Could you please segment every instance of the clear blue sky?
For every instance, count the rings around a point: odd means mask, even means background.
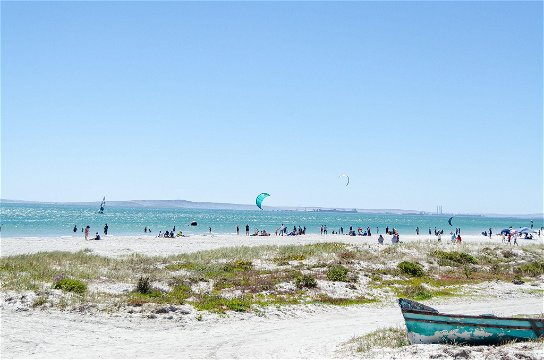
[[[267,205],[418,209],[433,211],[439,203],[447,212],[542,213],[543,197],[543,2],[424,2],[302,3],[56,2],[1,2],[1,152],[1,198],[48,201],[99,201],[104,194],[110,200],[157,199],[252,203],[259,192],[270,192]],[[350,174],[351,182],[347,189],[338,177],[342,173]]]

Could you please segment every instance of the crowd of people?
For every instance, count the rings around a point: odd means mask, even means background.
[[[533,239],[532,232],[537,233],[537,231],[519,233],[511,228],[505,229],[499,234],[503,243],[518,245],[518,237],[524,235],[526,239]],[[285,224],[281,224],[275,231],[275,236],[293,236],[306,235],[307,228],[300,226],[294,226],[290,232]],[[359,227],[355,230],[351,225],[347,234],[349,236],[373,236],[369,225],[366,229]],[[171,230],[159,231],[158,238],[171,238],[188,236],[179,231],[176,235],[176,225]],[[391,241],[394,244],[400,242],[400,236],[398,230],[393,227],[386,226],[384,234],[392,236]],[[250,235],[250,226],[246,223],[245,228],[246,236],[270,236],[271,234],[264,229],[256,229]],[[455,230],[450,232],[450,238],[452,242],[458,243],[462,243],[461,232],[461,228],[456,227]],[[84,233],[85,240],[101,240],[100,234],[96,232],[94,237],[90,238],[90,226],[88,225],[80,230]],[[434,231],[430,228],[428,230],[429,235],[434,234],[440,242],[444,233],[444,229],[437,229],[435,226]],[[329,231],[327,225],[320,225],[320,235],[327,235]],[[340,235],[344,235],[344,229],[342,225],[338,230],[332,230],[330,234]],[[385,239],[379,231],[379,227],[376,227],[376,232],[379,236],[378,243],[383,244]],[[491,238],[493,233],[491,228],[480,233],[485,236]],[[108,235],[109,226],[106,222],[103,229],[104,235]],[[146,226],[143,233],[151,233],[151,228]],[[240,226],[236,225],[236,234],[240,236]],[[419,226],[415,228],[416,236],[420,234]],[[73,226],[73,232],[76,233],[78,229],[77,224]],[[538,230],[538,236],[541,236],[542,228]],[[208,231],[211,233],[211,226]]]

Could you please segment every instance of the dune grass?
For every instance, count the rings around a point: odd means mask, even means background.
[[[0,258],[0,278],[2,290],[32,291],[40,296],[34,303],[38,307],[47,304],[47,290],[61,277],[90,287],[84,291],[76,291],[76,296],[63,300],[62,307],[74,303],[81,304],[106,301],[121,305],[138,306],[145,304],[192,304],[197,309],[217,312],[232,311],[250,311],[253,307],[305,303],[316,303],[346,306],[371,302],[401,296],[421,300],[442,296],[456,296],[462,286],[490,280],[510,281],[517,277],[535,278],[544,273],[544,245],[524,246],[513,250],[499,246],[494,247],[473,245],[452,246],[433,242],[416,242],[374,249],[341,243],[322,243],[306,245],[231,247],[163,257],[134,254],[118,258],[99,256],[86,249],[75,253],[65,252],[46,252]],[[89,290],[93,283],[123,283],[134,284],[134,290],[127,294],[111,294]],[[329,293],[319,285],[325,282],[332,283],[343,291],[341,296]],[[147,290],[143,290],[138,284],[143,278],[147,279]],[[205,284],[206,290],[199,290],[198,286]]]

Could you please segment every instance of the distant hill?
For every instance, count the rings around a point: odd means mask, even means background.
[[[175,208],[198,209],[214,209],[237,210],[257,210],[256,205],[252,204],[217,203],[213,202],[196,202],[185,200],[141,200],[119,201],[108,201],[106,198],[106,207],[115,208]],[[417,210],[391,209],[371,209],[337,208],[313,207],[277,207],[263,206],[264,209],[270,211],[295,211],[318,212],[356,213],[377,214],[423,215],[435,215],[435,213]],[[0,199],[1,203],[40,204],[75,205],[94,207],[98,208],[101,201],[89,202],[46,202]],[[536,219],[543,217],[543,214],[537,214],[515,215],[511,214],[507,215],[503,214],[445,214],[444,212],[443,216],[455,215],[456,216],[486,216],[532,218]]]

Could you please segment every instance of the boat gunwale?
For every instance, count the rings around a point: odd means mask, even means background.
[[[503,329],[529,330],[535,332],[533,327],[530,325],[525,326],[503,325],[486,324],[466,323],[455,322],[447,321],[436,320],[414,319],[405,319],[406,322],[416,322],[433,323],[450,325],[459,327],[459,325],[473,327],[477,328],[478,327],[483,327]]]
[[[465,318],[488,319],[512,320],[519,321],[535,321],[544,323],[544,318],[523,318],[501,317],[497,316],[477,315],[473,315],[451,314],[438,312],[438,313],[426,311],[416,310],[408,310],[401,309],[402,313],[410,313],[427,315],[438,316],[444,316],[456,318]]]

